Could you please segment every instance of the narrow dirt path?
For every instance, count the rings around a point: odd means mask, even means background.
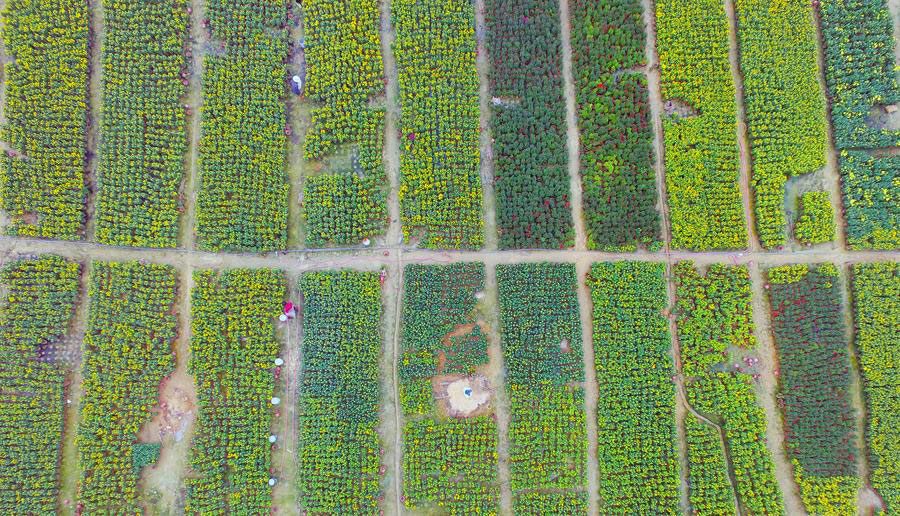
[[[290,91],[285,102],[286,123],[291,133],[287,136],[287,152],[285,166],[287,180],[289,184],[288,205],[288,248],[302,248],[305,244],[305,227],[302,210],[302,200],[305,182],[306,164],[304,158],[305,133],[309,125],[309,111],[311,103],[304,101],[304,97],[295,95]],[[306,69],[305,54],[304,22],[302,21],[295,26],[288,26],[288,46],[289,50],[286,73],[290,77],[296,74],[304,75],[301,71]],[[295,19],[303,20],[303,10],[301,6],[292,3],[289,9]]]
[[[568,0],[559,0],[559,8],[561,24],[562,54],[562,72],[564,84],[564,93],[566,104],[568,167],[570,178],[570,184],[572,216],[575,233],[575,250],[587,250],[587,236],[583,213],[583,193],[580,172],[580,135],[577,120],[577,102],[575,90],[571,40],[571,24]]]
[[[82,261],[82,270],[75,314],[69,335],[69,345],[79,350],[78,359],[67,376],[68,384],[65,389],[61,460],[59,472],[59,501],[57,507],[58,514],[70,515],[75,513],[78,497],[78,485],[80,481],[81,472],[76,440],[80,419],[80,401],[83,393],[82,384],[82,370],[81,349],[84,336],[87,331],[89,307],[89,289],[92,266],[91,261]]]
[[[205,2],[201,0],[191,0],[191,30],[190,35],[192,60],[189,65],[190,69],[187,104],[191,111],[188,129],[188,155],[186,161],[185,177],[182,183],[181,197],[185,206],[180,221],[180,232],[179,241],[182,248],[193,249],[195,244],[196,199],[197,200],[199,169],[199,144],[201,136],[201,129],[203,98],[202,84],[204,71],[205,51],[208,41],[208,34],[203,25],[205,14]]]
[[[493,138],[491,127],[491,117],[490,64],[486,43],[485,7],[484,0],[475,0],[476,66],[479,78],[480,126],[479,138],[480,154],[480,177],[482,182],[483,192],[484,248],[488,250],[496,250],[498,246],[499,235],[496,219],[496,199],[494,185]]]
[[[390,0],[381,0],[380,37],[386,84],[385,89],[386,110],[385,117],[385,129],[383,145],[383,162],[390,186],[390,190],[387,200],[387,204],[390,221],[386,236],[386,245],[400,245],[402,241],[402,223],[398,193],[400,184],[400,138],[399,134],[401,110],[399,103],[399,90],[397,62],[393,50],[393,45],[396,38],[396,34],[392,22]]]
[[[753,311],[753,322],[757,343],[757,352],[760,359],[758,372],[760,376],[757,399],[764,409],[766,416],[766,437],[769,451],[772,455],[776,476],[783,498],[786,514],[807,514],[799,497],[799,492],[793,474],[793,468],[785,453],[781,410],[778,408],[775,397],[779,385],[777,379],[779,366],[769,314],[770,308],[765,285],[764,275],[759,264],[751,262],[750,269]]]
[[[385,465],[392,464],[394,477],[394,490],[395,514],[399,516],[404,513],[403,492],[403,471],[402,467],[403,453],[403,417],[399,389],[399,382],[397,366],[399,362],[400,352],[402,311],[401,306],[403,294],[404,270],[402,263],[402,252],[398,252],[388,279],[388,287],[393,293],[392,299],[385,298],[385,302],[391,302],[394,318],[387,320],[393,322],[390,335],[392,346],[390,352],[392,360],[390,367],[391,387],[384,392],[393,394],[394,404],[394,439],[392,443],[386,439]],[[387,500],[384,507],[388,507]]]
[[[588,279],[592,262],[588,259],[581,259],[576,262],[577,294],[579,306],[579,316],[582,335],[584,378],[584,390],[587,444],[587,477],[588,515],[595,516],[601,514],[599,507],[599,481],[597,405],[599,396],[599,390],[596,372],[593,338],[593,306]]]
[[[86,129],[86,142],[85,181],[87,188],[85,203],[85,221],[84,232],[86,240],[93,240],[96,226],[96,220],[95,216],[98,190],[98,152],[103,101],[103,49],[105,45],[106,32],[103,0],[89,0],[88,9],[91,44],[89,49],[88,108],[88,121]]]
[[[284,362],[281,368],[276,390],[281,400],[272,423],[273,433],[276,437],[272,459],[277,484],[273,490],[273,514],[296,514],[299,509],[297,482],[297,431],[298,397],[302,375],[302,359],[303,317],[301,312],[298,317],[282,323],[277,323],[277,331],[282,339],[282,349],[279,356]],[[298,287],[300,274],[296,272],[286,274],[287,288],[287,299],[298,305],[301,297]]]
[[[735,88],[736,128],[740,164],[739,185],[743,201],[745,228],[747,232],[749,248],[751,252],[759,252],[761,247],[756,231],[755,214],[753,209],[754,203],[751,184],[752,168],[752,160],[744,100],[744,94],[743,77],[740,66],[738,31],[738,19],[735,7],[734,0],[724,0],[725,10],[728,21],[729,61]]]

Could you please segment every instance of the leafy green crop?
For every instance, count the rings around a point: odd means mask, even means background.
[[[835,231],[834,218],[834,213],[828,192],[806,192],[801,195],[800,202],[800,214],[794,228],[795,237],[801,242],[807,245],[833,241]]]
[[[847,240],[852,249],[861,249],[891,250],[900,248],[900,156],[875,157],[864,151],[845,150],[840,152],[840,169],[844,209],[847,226]]]

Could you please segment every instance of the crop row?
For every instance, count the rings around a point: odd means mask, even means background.
[[[286,248],[289,187],[285,167],[287,144],[285,129],[287,121],[283,97],[286,91],[284,62],[288,53],[284,25],[288,15],[284,2],[235,1],[208,0],[207,23],[212,40],[222,41],[221,52],[206,57],[203,81],[204,101],[199,148],[200,181],[197,202],[197,235],[200,246],[207,250],[264,251]]]
[[[487,0],[485,4],[487,48],[491,63],[490,84],[491,95],[498,100],[493,103],[491,121],[494,157],[494,173],[500,248],[561,248],[573,243],[572,211],[569,200],[570,183],[567,164],[565,102],[563,97],[562,56],[558,0]]]
[[[437,407],[433,389],[439,385],[474,373],[488,361],[485,337],[480,331],[476,311],[476,295],[484,286],[484,265],[480,263],[458,263],[446,265],[407,265],[404,272],[404,297],[400,362],[398,368],[400,399],[404,412],[403,500],[407,508],[417,510],[432,507],[451,514],[496,514],[499,495],[497,484],[497,429],[494,419],[483,414],[461,419],[450,417]]]
[[[384,131],[384,107],[370,108],[369,103],[378,96],[384,96],[384,79],[379,32],[379,0],[356,0],[344,2],[325,0],[312,0],[303,3],[305,44],[304,55],[308,66],[304,94],[319,105],[311,112],[312,121],[304,142],[306,160],[326,160],[325,173],[308,176],[304,185],[303,210],[307,228],[306,245],[359,244],[364,238],[383,233],[387,218],[385,185],[387,181],[382,160],[382,143]]]
[[[842,150],[839,165],[840,170],[848,243],[852,249],[865,249],[888,250],[900,248],[900,165],[900,156],[876,157],[863,150]]]
[[[855,342],[859,349],[863,391],[866,404],[866,443],[869,455],[870,481],[886,505],[886,511],[890,514],[900,507],[900,397],[900,266],[896,263],[853,265],[853,299],[855,310],[856,337]]]
[[[807,245],[817,244],[832,241],[835,233],[834,213],[829,194],[822,191],[804,192],[799,199],[799,215],[794,227],[795,238],[800,242]]]
[[[673,247],[696,250],[744,248],[747,244],[744,215],[738,183],[739,171],[735,103],[735,87],[729,64],[728,28],[723,2],[716,0],[657,0],[656,5],[656,18],[662,97],[671,105],[671,113],[663,119],[664,133],[666,180]]]
[[[514,498],[530,490],[564,490],[573,494],[571,502],[577,504],[586,486],[586,435],[583,382],[584,376],[575,265],[541,263],[533,264],[501,265],[497,267],[499,298],[500,336],[506,367],[506,389],[509,402],[510,421],[508,426],[510,482]],[[519,510],[527,514],[537,514],[547,509],[543,501],[535,499],[532,506],[525,497],[517,502]],[[587,514],[587,504],[569,506],[571,514]]]
[[[608,0],[601,2],[585,0],[570,0],[570,16],[572,23],[572,54],[581,145],[580,174],[583,192],[583,212],[589,247],[611,249],[633,248],[637,244],[649,245],[659,240],[660,230],[655,175],[652,163],[652,134],[647,83],[644,73],[632,70],[645,63],[645,32],[642,2],[638,0]]]
[[[406,238],[420,238],[422,246],[432,248],[478,248],[483,243],[482,192],[479,171],[479,85],[475,64],[474,7],[469,0],[395,0],[391,6],[393,21],[397,31],[395,46],[399,77],[399,100],[402,111],[400,130],[401,143],[399,196],[401,205],[403,232]]]
[[[597,407],[600,512],[610,514],[680,514],[678,490],[680,482],[674,423],[675,392],[671,379],[674,372],[670,353],[670,337],[662,311],[666,306],[664,265],[656,263],[618,262],[594,264],[588,279],[593,303],[593,334],[596,374],[599,387]]]
[[[875,108],[900,102],[900,93],[895,72],[894,38],[892,21],[886,0],[826,0],[817,3],[824,46],[825,80],[831,103],[831,114],[836,145],[840,149],[860,147],[888,147],[900,144],[900,131],[872,127],[869,123],[870,112]]]
[[[379,408],[379,374],[381,306],[379,276],[374,272],[339,271],[304,274],[299,282],[304,301],[303,371],[298,406],[298,474],[301,505],[305,511],[318,514],[378,514],[380,447],[377,431]]]
[[[692,515],[721,515],[734,513],[735,508],[735,498],[728,475],[727,465],[724,454],[723,444],[718,430],[688,413],[685,417],[685,441],[688,471],[688,498]]]
[[[87,108],[88,58],[89,45],[88,4],[82,0],[10,0],[4,5],[2,34],[5,51],[14,60],[4,64],[5,104],[3,111],[5,123],[0,131],[0,139],[8,149],[0,155],[0,201],[3,209],[12,220],[9,230],[15,235],[73,240],[81,236],[84,221]]]
[[[156,402],[161,381],[175,369],[173,344],[176,334],[176,317],[173,313],[176,288],[176,270],[170,266],[137,263],[95,262],[91,276],[87,334],[84,338],[83,387],[84,392],[80,405],[80,420],[76,440],[82,473],[79,494],[80,505],[88,512],[139,511],[138,484],[141,472],[135,465],[134,449],[138,443],[138,432],[152,418],[151,410]]]
[[[790,274],[780,274],[775,267],[775,276],[769,276],[769,296],[772,313],[772,325],[780,368],[781,399],[783,404],[786,452],[793,465],[802,500],[810,513],[853,513],[859,481],[856,477],[856,420],[850,397],[850,360],[845,332],[838,271],[833,265],[827,264],[816,267],[790,266]]]
[[[0,512],[7,514],[50,514],[56,509],[58,490],[57,476],[60,458],[63,424],[65,364],[59,362],[54,354],[57,347],[63,345],[74,311],[80,271],[80,265],[56,256],[48,255],[39,258],[15,260],[0,268],[0,284],[4,290],[0,302],[0,390],[3,400],[0,404]]]
[[[766,422],[764,410],[757,402],[754,394],[758,360],[753,333],[751,294],[749,270],[744,266],[713,265],[702,275],[690,261],[682,261],[674,266],[677,299],[676,322],[687,401],[693,409],[724,429],[726,444],[734,474],[736,494],[745,512],[752,514],[778,514],[783,512],[781,496],[776,481],[772,455],[766,444]]]
[[[186,53],[186,40],[189,29],[188,3],[183,0],[167,0],[162,2],[112,2],[104,8],[106,36],[103,46],[103,115],[101,121],[97,177],[96,238],[99,243],[148,247],[174,247],[178,246],[179,216],[182,206],[179,190],[184,176],[187,147],[186,116],[182,102],[186,94],[188,59]]]
[[[752,179],[757,232],[762,245],[771,249],[785,244],[786,224],[784,209],[785,185],[790,177],[814,172],[824,166],[827,141],[824,97],[818,82],[818,68],[816,60],[816,32],[811,4],[806,0],[787,0],[773,4],[766,0],[736,0],[739,27],[740,65],[744,80],[744,97],[753,168]]]
[[[194,475],[188,479],[189,494],[186,511],[190,513],[267,513],[270,509],[270,479],[271,457],[269,437],[275,379],[273,362],[280,351],[280,344],[275,335],[274,318],[279,314],[285,294],[285,282],[281,272],[268,269],[231,269],[223,272],[199,271],[194,273],[194,288],[191,294],[192,330],[190,371],[197,385],[198,412],[191,462]]]

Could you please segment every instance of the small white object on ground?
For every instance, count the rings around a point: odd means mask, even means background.
[[[274,363],[276,366],[280,366],[284,364],[284,363],[283,359],[279,358],[274,359]]]
[[[364,246],[368,247],[370,244],[371,243],[369,238],[367,238],[363,240],[363,246]]]
[[[285,314],[283,313],[277,318],[282,322],[286,322],[288,318],[289,317]]]
[[[277,436],[273,434],[274,435],[270,435],[268,439],[270,443],[275,443],[277,440]]]
[[[298,75],[294,75],[292,78],[292,81],[298,84],[300,84],[302,83],[302,79]]]
[[[274,486],[276,483],[276,479],[272,478],[270,478],[268,482],[269,487],[270,486]]]
[[[276,397],[272,397],[271,399],[271,403],[272,405],[276,405],[280,404],[280,398]]]

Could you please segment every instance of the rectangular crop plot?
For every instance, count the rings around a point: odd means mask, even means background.
[[[397,364],[400,404],[404,414],[403,433],[403,498],[407,509],[416,510],[434,509],[452,514],[493,514],[498,510],[499,492],[497,481],[497,426],[491,415],[493,404],[487,370],[489,363],[484,321],[478,316],[477,295],[484,287],[484,265],[480,263],[458,263],[447,265],[408,265],[405,269],[400,356]]]
[[[404,238],[419,238],[422,246],[430,248],[478,248],[483,244],[482,191],[479,170],[480,161],[479,138],[479,82],[475,65],[474,8],[470,0],[395,0],[390,7],[397,32],[395,46],[399,75],[401,118],[400,197]]]
[[[561,248],[573,244],[572,212],[569,201],[570,183],[567,164],[565,101],[563,97],[562,58],[558,0],[486,0],[485,7],[488,52],[491,63],[490,90],[493,97],[491,123],[494,158],[494,173],[500,248]]]
[[[720,433],[718,429],[698,419],[692,413],[687,413],[685,417],[686,450],[688,465],[688,484],[689,504],[693,514],[733,514],[735,507],[735,498],[728,475],[728,466],[725,459]]]
[[[384,97],[385,87],[379,32],[380,12],[378,0],[355,0],[347,2],[336,2],[332,0],[308,0],[303,2],[305,47],[304,54],[308,66],[304,95],[319,105],[312,112],[312,122],[304,141],[305,160],[313,166],[322,165],[325,172],[307,176],[304,184],[303,211],[306,224],[306,244],[312,246],[335,244],[359,244],[363,239],[383,233],[387,222],[386,193],[388,182],[382,159],[385,108],[371,106],[371,102]]]
[[[663,264],[635,262],[595,263],[588,278],[593,302],[593,332],[596,374],[599,389],[597,410],[600,513],[641,514],[672,514],[679,511],[679,470],[674,421],[675,390],[671,380],[674,370],[669,352],[671,344],[666,320],[661,312],[667,307]]]
[[[769,249],[785,244],[786,224],[784,209],[785,185],[790,177],[814,172],[824,166],[827,141],[824,97],[818,82],[818,68],[816,60],[816,28],[814,24],[812,6],[808,0],[786,0],[774,3],[769,0],[736,0],[741,71],[743,76],[747,123],[753,162],[752,180],[757,232],[762,245]]]
[[[0,302],[0,514],[46,514],[55,512],[58,499],[58,477],[63,426],[64,382],[68,369],[62,356],[74,311],[79,281],[80,265],[52,255],[46,255],[39,258],[20,259],[9,263],[0,269],[0,286],[3,290]]]
[[[0,139],[11,151],[0,153],[0,199],[3,209],[12,220],[10,231],[17,236],[75,240],[82,236],[85,213],[85,178],[89,28],[87,3],[82,0],[7,0],[3,14],[3,39],[6,53],[15,60],[4,64],[6,96],[3,112],[5,123],[0,132]]]
[[[876,157],[865,151],[859,150],[845,150],[840,152],[839,165],[848,245],[854,249],[864,249],[887,250],[900,249],[900,166],[900,156]]]
[[[673,248],[700,250],[745,248],[747,244],[746,227],[738,184],[739,174],[735,98],[735,87],[729,65],[728,26],[723,2],[719,0],[660,0],[656,2],[657,43],[661,72],[661,91],[665,104],[664,131],[666,181]]]
[[[197,213],[197,235],[200,248],[215,251],[266,251],[286,248],[289,187],[286,172],[287,141],[285,131],[287,120],[283,98],[286,94],[284,61],[288,54],[286,36],[287,11],[284,3],[274,2],[260,4],[253,0],[208,0],[207,11],[211,39],[220,44],[220,51],[206,56],[203,83],[204,98],[199,149],[200,178]]]
[[[803,265],[775,267],[767,271],[773,330],[780,367],[780,379],[784,408],[786,450],[791,461],[804,504],[810,513],[837,513],[853,511],[859,480],[856,476],[856,422],[850,395],[850,360],[841,303],[839,270],[834,266],[828,264],[815,267]]]
[[[173,314],[176,296],[176,270],[170,266],[136,263],[94,262],[91,277],[88,328],[84,340],[83,385],[84,393],[81,402],[81,418],[76,439],[82,471],[79,500],[87,512],[140,511],[142,507],[138,499],[138,487],[141,471],[137,464],[138,434],[151,417],[151,408],[156,404],[161,381],[175,370],[173,346],[176,334],[177,317]]]
[[[566,495],[569,514],[586,514],[588,510],[586,486],[587,444],[583,382],[584,378],[581,331],[577,295],[575,266],[571,264],[542,263],[536,264],[501,265],[497,268],[500,308],[501,342],[504,354],[510,415],[509,432],[509,460],[511,487],[517,511],[522,514],[547,514],[555,509],[556,500],[529,496],[530,492],[551,490]]]
[[[887,0],[825,0],[817,3],[820,16],[821,30],[824,46],[826,84],[831,102],[831,114],[836,145],[839,149],[859,147],[887,147],[900,145],[900,131],[883,127],[870,115],[884,106],[900,102],[900,92],[895,71],[894,40],[892,19]]]
[[[104,7],[106,38],[103,45],[103,110],[100,132],[95,238],[99,243],[148,247],[177,247],[179,231],[179,214],[183,204],[179,192],[186,165],[187,139],[185,109],[182,104],[187,91],[188,60],[186,54],[189,18],[188,3],[183,0],[166,0],[161,2],[112,2]]]
[[[267,483],[270,477],[271,449],[267,439],[270,434],[273,396],[275,386],[274,361],[282,347],[275,335],[274,320],[281,310],[285,294],[285,281],[282,272],[269,269],[231,269],[223,272],[195,271],[192,295],[192,327],[190,372],[196,380],[199,410],[191,460],[191,466],[195,474],[187,481],[190,492],[186,513],[268,513],[271,506],[271,489]]]
[[[572,29],[573,69],[578,107],[578,121],[581,137],[580,173],[583,191],[583,212],[589,247],[605,249],[633,249],[638,243],[647,246],[660,239],[660,219],[656,209],[658,197],[652,160],[652,132],[646,76],[635,68],[645,64],[645,31],[642,2],[638,0],[611,0],[600,2],[589,0],[569,0]]]
[[[900,506],[900,266],[896,263],[853,265],[853,298],[855,310],[856,338],[855,342],[858,347],[863,380],[862,385],[866,403],[866,444],[869,456],[870,482],[885,503],[888,513],[895,512]]]
[[[755,393],[759,362],[753,333],[750,277],[748,267],[714,264],[704,272],[698,271],[690,260],[677,263],[673,270],[676,283],[677,306],[675,310],[686,399],[691,408],[724,431],[726,446],[721,452],[728,453],[724,462],[733,468],[736,492],[742,514],[778,514],[783,512],[782,500],[776,480],[772,455],[766,444],[766,419],[764,410],[757,402]],[[710,449],[702,450],[692,449],[689,441],[687,454],[710,453]],[[704,489],[706,485],[691,485],[688,489]],[[690,480],[699,480],[696,474],[689,475]],[[690,412],[686,417],[695,417]]]
[[[378,272],[341,271],[308,273],[302,276],[299,286],[304,298],[303,317],[303,367],[298,407],[298,474],[301,506],[310,513],[349,514],[378,514],[379,483],[380,445],[377,430],[380,397],[379,365],[382,343],[380,328],[382,309]]]

